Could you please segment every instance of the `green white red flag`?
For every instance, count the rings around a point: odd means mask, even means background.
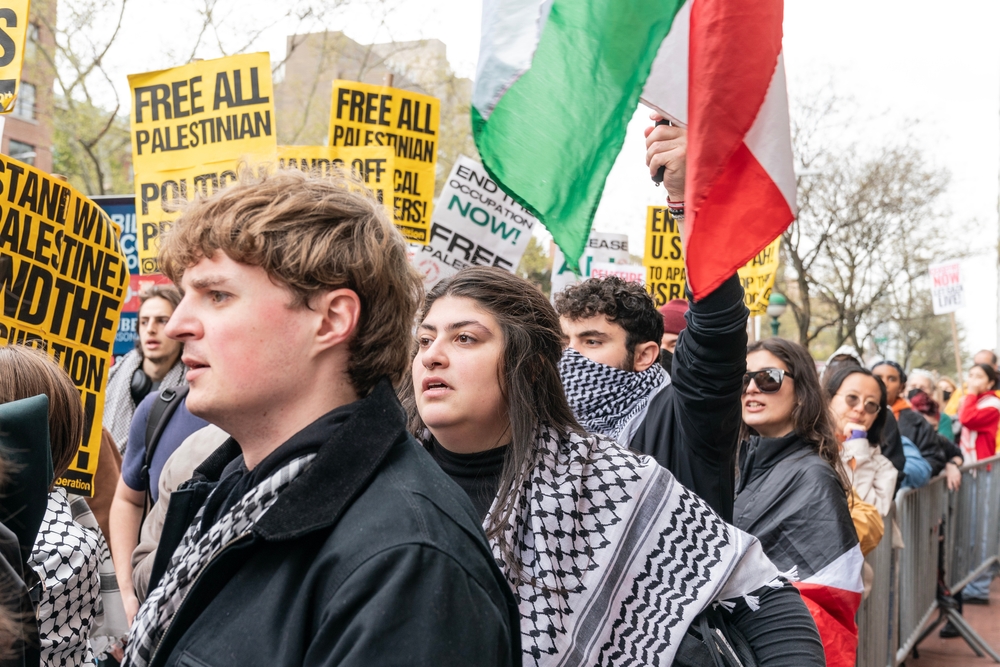
[[[579,260],[607,177],[623,143],[626,127],[640,99],[688,126],[688,159],[686,192],[688,281],[696,299],[708,294],[782,232],[795,216],[795,191],[781,44],[782,0],[660,0],[484,0],[481,50],[472,108],[474,135],[485,167],[507,192],[540,218],[571,262]]]

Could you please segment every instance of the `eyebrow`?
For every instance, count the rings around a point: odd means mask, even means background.
[[[189,286],[196,289],[204,289],[221,286],[220,285],[228,284],[229,280],[228,278],[221,276],[214,276],[210,275],[205,277],[193,279],[190,281]]]
[[[492,333],[488,327],[475,320],[463,320],[446,326],[445,330],[449,332],[468,327],[474,327],[482,330],[492,335]],[[433,325],[425,323],[421,323],[419,327],[421,329],[433,332],[437,332],[437,327]]]
[[[597,338],[608,339],[610,338],[609,334],[601,331],[595,330],[587,330],[577,334],[577,337],[582,338]]]

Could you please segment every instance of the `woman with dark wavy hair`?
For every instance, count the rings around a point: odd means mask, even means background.
[[[813,623],[795,590],[783,582],[754,539],[728,524],[652,459],[627,451],[606,436],[585,434],[572,415],[560,382],[558,366],[565,344],[557,313],[536,287],[501,269],[472,266],[439,283],[427,294],[419,321],[412,377],[403,398],[410,415],[410,428],[446,473],[467,492],[484,526],[495,555],[519,603],[524,664],[616,664],[625,659],[636,664],[713,664],[687,661],[706,647],[689,628],[708,617],[701,613],[719,601],[731,625],[743,634],[759,665],[822,665],[822,648]]]
[[[760,539],[765,552],[780,570],[796,570],[799,589],[814,618],[824,644],[827,664],[832,667],[854,667],[858,635],[854,618],[861,600],[863,558],[848,499],[850,490],[828,406],[813,360],[803,346],[780,338],[770,338],[749,345],[742,400],[743,434],[739,457],[740,465],[734,516],[734,525]]]

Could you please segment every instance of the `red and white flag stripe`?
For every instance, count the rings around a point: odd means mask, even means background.
[[[856,622],[856,615],[861,602],[863,589],[862,570],[864,560],[859,545],[854,547],[811,576],[795,584],[815,621],[823,644],[828,667],[855,667],[858,641],[858,630]]]
[[[696,299],[707,295],[784,231],[794,218],[796,187],[791,145],[785,74],[781,48],[782,0],[688,0],[677,16],[659,50],[641,97],[642,101],[688,128],[688,158],[685,198],[687,210],[686,234],[688,281]]]

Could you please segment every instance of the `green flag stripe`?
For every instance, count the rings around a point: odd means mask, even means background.
[[[574,266],[582,255],[607,176],[623,144],[626,129],[657,51],[683,0],[554,0],[530,68],[503,94],[487,121],[472,109],[475,140],[488,172],[516,200],[542,220]]]

